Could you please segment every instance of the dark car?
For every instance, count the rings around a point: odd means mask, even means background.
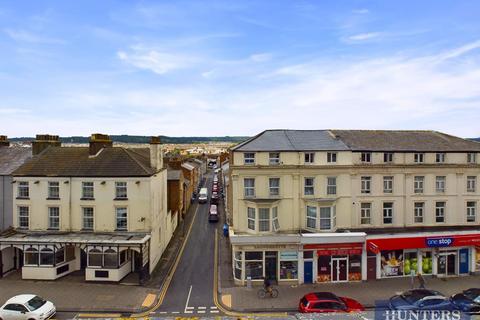
[[[451,296],[450,300],[454,304],[457,309],[462,311],[468,313],[480,314],[480,288],[471,288],[462,292]]]
[[[329,292],[316,292],[314,293],[310,293],[306,295],[300,300],[299,307],[299,312],[304,313],[334,313],[357,312],[365,310],[364,306],[357,301],[353,299],[345,297],[339,297],[333,293]]]
[[[210,207],[210,209],[208,219],[209,222],[218,222],[219,220],[217,209],[217,206],[213,204]]]
[[[211,197],[210,202],[212,204],[218,204],[219,197],[217,193],[213,193]]]
[[[412,289],[414,290],[409,290],[399,295],[396,295],[390,298],[389,305],[390,309],[397,310],[456,310],[456,308],[450,300],[438,291],[431,290],[425,289]]]

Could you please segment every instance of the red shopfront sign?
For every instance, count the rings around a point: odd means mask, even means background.
[[[320,256],[343,255],[361,255],[362,253],[363,243],[344,243],[342,244],[308,244],[303,246],[304,250],[317,250],[317,255]]]
[[[448,235],[424,237],[387,238],[375,239],[367,239],[367,250],[374,253],[379,253],[380,251],[423,248],[446,247],[475,246],[480,246],[480,234],[471,234],[467,235]]]

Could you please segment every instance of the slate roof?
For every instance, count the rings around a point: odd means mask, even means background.
[[[480,152],[480,143],[435,131],[426,131],[378,130],[267,130],[247,140],[232,148],[233,151],[249,152],[268,151],[345,151],[380,151],[413,152]]]
[[[341,141],[335,139],[328,130],[266,130],[258,135],[232,148],[235,151],[311,151],[330,150],[335,151],[348,150],[348,147]]]
[[[89,157],[89,147],[49,147],[41,153],[35,156],[12,173],[16,176],[51,176],[74,177],[135,177],[150,176],[155,173],[154,168],[150,167],[150,159],[148,149],[142,148],[106,147],[96,157]]]
[[[29,147],[21,147],[12,146],[8,147],[0,147],[0,175],[9,175],[19,167],[27,160],[32,156],[32,149]]]
[[[182,171],[180,170],[176,170],[168,169],[167,172],[167,180],[180,180],[180,178]]]
[[[342,141],[353,151],[386,151],[409,152],[469,152],[480,151],[480,143],[460,138],[436,131],[417,131],[387,130],[330,130],[338,139]]]

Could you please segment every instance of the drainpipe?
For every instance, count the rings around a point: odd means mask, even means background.
[[[69,221],[68,230],[71,231],[72,229],[72,209],[72,200],[71,202],[72,196],[72,179],[73,178],[69,177],[69,194],[68,198],[69,204],[68,203],[69,209]]]

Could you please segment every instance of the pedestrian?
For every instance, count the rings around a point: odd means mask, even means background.
[[[419,282],[419,288],[423,289],[427,288],[425,286],[426,282],[424,278],[420,272],[417,272],[417,278]]]

